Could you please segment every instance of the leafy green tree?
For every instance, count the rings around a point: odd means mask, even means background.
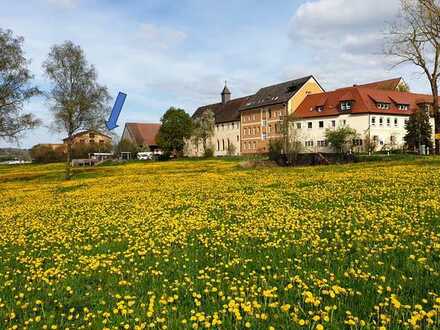
[[[431,148],[433,147],[432,136],[432,129],[428,112],[420,110],[411,115],[408,121],[405,126],[407,132],[404,139],[408,147],[413,150],[417,150],[421,144]]]
[[[131,158],[135,158],[138,152],[143,151],[137,144],[127,139],[122,139],[118,144],[116,147],[116,153],[119,154],[122,152],[130,152],[131,154]]]
[[[70,179],[71,173],[72,145],[72,138],[75,133],[82,130],[103,130],[105,126],[105,121],[110,111],[108,104],[110,98],[106,87],[100,85],[97,81],[97,74],[93,65],[89,65],[87,61],[84,53],[80,46],[74,44],[70,41],[66,41],[64,44],[53,46],[43,67],[52,84],[52,89],[47,95],[52,104],[51,107],[54,117],[55,128],[66,133],[67,137],[66,179]]]
[[[171,107],[163,116],[161,119],[161,126],[157,138],[158,145],[165,154],[174,154],[178,156],[182,155],[185,145],[185,140],[190,138],[192,134],[192,121],[190,116],[182,109]]]
[[[343,126],[336,129],[327,129],[325,132],[325,137],[328,142],[334,150],[338,153],[342,153],[346,151],[351,145],[352,140],[357,137],[357,131],[347,126]]]
[[[214,113],[210,110],[207,111],[204,111],[201,115],[193,120],[193,140],[199,142],[197,141],[201,141],[203,146],[203,152],[206,157],[208,146],[208,140],[214,135],[215,123],[215,117]]]
[[[22,48],[23,42],[23,38],[14,36],[11,30],[0,30],[0,139],[13,139],[18,137],[20,133],[27,129],[33,128],[41,123],[30,113],[24,114],[23,111],[24,104],[31,98],[41,93],[37,88],[31,85],[32,76],[28,68],[28,62],[24,56]]]

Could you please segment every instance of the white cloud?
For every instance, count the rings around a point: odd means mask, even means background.
[[[384,33],[386,29],[386,25],[394,19],[398,13],[399,7],[399,0],[318,0],[316,1],[307,1],[298,7],[289,24],[289,36],[293,44],[301,46],[314,56],[310,56],[306,64],[312,66],[321,80],[331,88],[390,77],[399,75],[399,72],[390,72],[390,59],[383,56]]]

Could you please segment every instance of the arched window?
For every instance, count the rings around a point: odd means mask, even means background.
[[[222,150],[225,150],[225,143],[223,138],[222,141]]]
[[[220,143],[218,139],[217,142],[217,151],[220,151]]]

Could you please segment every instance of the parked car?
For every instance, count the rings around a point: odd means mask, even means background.
[[[154,156],[153,152],[139,152],[137,155],[138,160],[153,160],[154,158]]]

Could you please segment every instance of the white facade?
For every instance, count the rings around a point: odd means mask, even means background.
[[[392,115],[372,113],[368,114],[345,114],[337,116],[306,118],[298,119],[291,125],[295,135],[302,144],[305,152],[333,152],[332,148],[328,144],[325,138],[325,133],[326,129],[335,129],[342,126],[347,126],[356,130],[358,137],[353,145],[353,149],[357,151],[363,151],[366,145],[365,141],[374,141],[377,150],[402,148],[404,144],[404,137],[406,133],[405,125],[410,115]]]
[[[234,121],[236,122],[220,123],[215,125],[215,130],[214,135],[212,139],[212,144],[214,148],[214,156],[240,155],[240,121]]]
[[[208,142],[208,147],[214,149],[214,156],[240,155],[240,121],[233,121],[235,122],[219,123],[215,124],[214,133]],[[192,141],[187,141],[187,149],[186,154],[187,156],[198,157],[203,156],[204,151],[202,142],[201,141],[197,147]]]

